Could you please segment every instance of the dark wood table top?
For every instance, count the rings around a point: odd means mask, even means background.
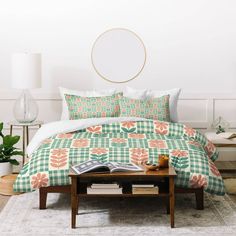
[[[161,168],[157,170],[153,171],[147,170],[136,172],[123,172],[105,173],[93,173],[95,172],[85,173],[80,175],[71,170],[69,174],[70,177],[74,177],[78,176],[81,178],[105,178],[103,177],[112,178],[119,178],[119,177],[123,178],[127,177],[127,179],[134,177],[157,177],[168,177],[175,176],[177,175],[173,167],[168,167],[170,168]]]

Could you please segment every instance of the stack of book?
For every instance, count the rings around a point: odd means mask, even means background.
[[[137,185],[132,185],[132,193],[135,194],[159,194],[159,190],[158,186],[155,186],[151,184],[149,185],[148,183],[147,185],[141,184],[140,185],[136,184]]]
[[[114,183],[115,184],[93,184],[89,187],[87,187],[87,194],[122,194],[122,189],[118,184]]]

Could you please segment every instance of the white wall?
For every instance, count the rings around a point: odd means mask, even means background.
[[[143,39],[147,50],[147,63],[141,75],[126,85],[138,88],[148,87],[146,88],[163,89],[178,87],[183,88],[179,109],[181,121],[189,124],[197,128],[206,128],[216,116],[221,115],[231,122],[231,127],[236,128],[236,21],[236,0],[83,0],[0,0],[0,110],[0,120],[8,121],[13,118],[12,113],[13,100],[17,97],[18,93],[10,89],[11,69],[10,61],[12,53],[25,51],[32,52],[41,52],[43,56],[43,88],[34,92],[40,107],[39,119],[50,121],[60,119],[60,102],[57,92],[57,87],[62,86],[84,90],[95,88],[124,87],[126,84],[120,85],[112,84],[101,79],[95,72],[91,64],[90,55],[93,43],[99,34],[108,29],[116,27],[123,27],[134,31]]]
[[[38,97],[43,99],[45,93],[57,92],[57,86],[62,86],[81,89],[103,88],[110,87],[123,87],[127,84],[119,85],[110,83],[101,79],[95,72],[91,64],[90,55],[92,45],[98,35],[109,28],[122,27],[135,31],[143,40],[147,49],[147,63],[141,75],[136,79],[128,83],[127,85],[139,88],[147,87],[157,89],[164,89],[174,87],[183,87],[183,95],[188,94],[195,98],[196,93],[205,93],[204,97],[208,98],[215,94],[223,93],[220,97],[229,98],[236,90],[236,1],[232,0],[131,0],[86,0],[82,1],[74,0],[10,0],[6,1],[0,0],[0,81],[1,86],[0,95],[2,99],[15,98],[18,93],[10,89],[11,71],[11,65],[10,61],[12,53],[25,51],[34,52],[41,52],[43,56],[43,88],[38,91]],[[235,101],[227,102],[229,108],[224,106],[225,101],[216,101],[220,113],[233,111],[229,119],[234,121],[235,111]],[[193,113],[203,118],[205,105],[203,101],[199,101],[194,105],[199,112]],[[180,110],[182,120],[200,119],[198,117],[184,117],[185,110]],[[8,113],[0,113],[0,119],[7,119],[11,118]],[[60,116],[53,114],[50,119],[55,119]],[[57,108],[50,108],[57,112]]]
[[[145,86],[159,89],[174,87],[181,87],[188,92],[232,92],[236,90],[236,1],[232,0],[118,0],[28,0],[0,0],[0,73],[1,87],[10,87],[10,57],[13,52],[34,51],[43,53],[43,89],[55,89],[58,85],[88,89],[92,87],[113,87],[114,85],[102,80],[93,70],[90,59],[91,46],[98,35],[109,28],[118,27],[124,27],[135,31],[143,40],[147,48],[147,63],[143,72],[137,79],[128,84],[138,88]]]

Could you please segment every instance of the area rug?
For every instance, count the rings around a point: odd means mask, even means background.
[[[228,235],[232,236],[236,231],[236,206],[229,196],[218,197],[205,194],[205,210],[195,210],[195,199],[194,195],[180,195],[176,197],[175,228],[171,229],[169,223],[169,215],[166,214],[164,203],[162,198],[129,198],[122,200],[119,198],[111,198],[81,199],[79,213],[77,217],[77,229],[70,229],[70,200],[69,195],[52,193],[48,195],[48,210],[38,210],[38,192],[33,192],[11,197],[0,216],[0,235],[3,236],[17,235],[15,236],[29,235],[33,236],[48,235],[99,235],[103,236],[108,235],[143,235],[171,235],[179,236],[196,235],[201,236],[205,235],[209,236]]]

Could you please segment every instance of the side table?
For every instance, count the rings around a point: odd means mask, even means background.
[[[208,140],[209,140],[218,148],[236,148],[236,140],[234,139],[226,139],[221,137],[214,132],[213,131],[211,132],[206,132],[205,135]],[[236,170],[235,168],[224,168],[220,167],[218,168],[220,171],[227,172],[235,172]]]
[[[20,123],[16,121],[10,121],[12,122],[8,122],[8,124],[10,127],[10,135],[14,134],[13,133],[13,127],[21,127],[22,129],[22,143],[23,159],[23,166],[25,163],[25,159],[26,155],[25,154],[25,150],[27,146],[29,143],[29,127],[39,126],[37,127],[40,128],[43,123],[43,121],[36,121],[29,123]]]

